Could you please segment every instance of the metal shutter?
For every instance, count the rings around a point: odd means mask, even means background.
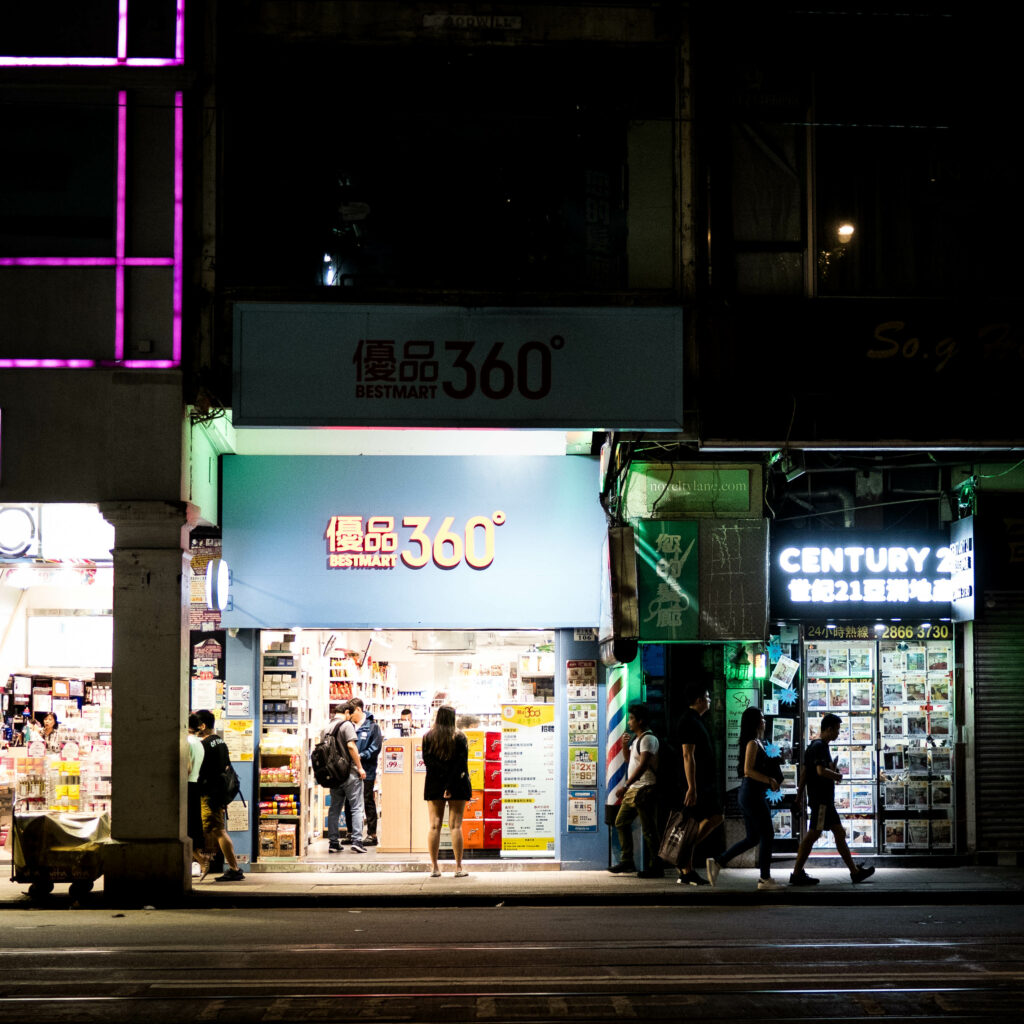
[[[1024,592],[991,591],[984,594],[983,617],[975,621],[975,643],[975,759],[978,851],[1024,851],[1024,804],[1020,792],[1020,768],[1024,732]]]

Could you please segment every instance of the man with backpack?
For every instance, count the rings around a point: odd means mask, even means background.
[[[656,776],[658,768],[659,741],[649,727],[650,712],[644,703],[629,704],[627,724],[634,738],[630,748],[628,773],[624,782],[615,793],[621,801],[615,822],[620,848],[620,861],[608,869],[613,874],[637,873],[638,878],[663,878],[664,870],[657,856],[658,846],[656,808]],[[644,842],[644,867],[638,871],[634,860],[632,828],[635,820],[639,815]]]
[[[363,702],[358,698],[354,698],[341,708],[340,716],[332,722],[324,732],[324,738],[332,736],[338,749],[347,755],[350,765],[343,779],[330,785],[330,803],[327,821],[329,845],[329,853],[340,853],[343,849],[339,837],[339,823],[342,811],[347,801],[351,811],[350,840],[352,854],[366,854],[366,848],[363,844],[363,821],[364,817],[363,790],[366,772],[362,765],[359,752],[356,729],[364,719]]]
[[[195,712],[200,724],[197,734],[203,743],[204,753],[197,781],[200,795],[203,830],[208,842],[214,840],[223,854],[227,867],[223,874],[216,877],[216,881],[244,881],[245,875],[239,868],[232,842],[226,829],[226,812],[227,796],[225,792],[224,771],[231,765],[227,745],[215,731],[215,717],[209,710],[203,709]]]

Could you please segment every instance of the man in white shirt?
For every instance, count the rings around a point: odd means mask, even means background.
[[[637,873],[640,878],[663,878],[664,870],[657,860],[658,843],[656,813],[656,793],[655,789],[659,743],[648,727],[650,712],[644,703],[636,703],[629,706],[627,725],[634,738],[631,745],[627,777],[616,793],[622,800],[614,823],[619,836],[620,862],[609,869],[611,873],[622,874],[635,872],[632,827],[638,815],[644,840],[645,867]]]

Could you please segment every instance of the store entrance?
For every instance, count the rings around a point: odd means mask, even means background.
[[[553,859],[555,849],[533,848],[529,836],[516,834],[516,843],[506,842],[509,828],[523,831],[520,818],[510,824],[502,810],[503,770],[511,754],[502,751],[502,724],[516,707],[543,705],[554,723],[555,634],[545,630],[443,631],[313,629],[262,631],[260,638],[262,715],[258,763],[259,793],[254,863],[262,870],[288,870],[299,863],[337,870],[393,869],[402,865],[429,863],[421,737],[431,726],[436,709],[444,704],[456,709],[457,725],[469,738],[472,800],[467,804],[463,832],[466,859],[484,862],[520,855]],[[360,730],[361,747],[376,748],[374,784],[366,787],[366,854],[353,854],[347,842],[346,813],[340,814],[343,853],[329,853],[326,832],[331,793],[315,784],[307,755],[325,727],[350,699],[361,698],[368,716]],[[552,741],[550,771],[542,770],[536,804],[554,808],[555,778]],[[452,846],[446,823],[442,836],[442,857]],[[528,751],[543,764],[545,751]],[[515,757],[525,756],[517,743]]]

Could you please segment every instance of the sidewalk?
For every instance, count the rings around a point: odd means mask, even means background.
[[[723,870],[717,888],[682,886],[675,883],[675,872],[668,872],[664,880],[642,880],[632,876],[615,876],[600,870],[471,870],[468,877],[455,879],[449,862],[441,878],[431,878],[426,871],[248,872],[243,882],[219,883],[211,877],[196,885],[180,906],[196,908],[235,908],[244,909],[373,906],[398,907],[528,905],[814,905],[843,906],[880,905],[983,904],[1024,905],[1024,868],[987,866],[928,868],[881,867],[869,881],[853,886],[844,868],[811,868],[811,873],[822,880],[816,887],[788,888],[788,864],[777,865],[773,877],[783,885],[778,891],[758,892],[756,869]],[[27,896],[27,885],[9,882],[5,874],[0,884],[0,909],[23,909],[32,905]],[[66,885],[56,885],[49,903],[56,908],[70,905]],[[101,879],[87,902],[94,906],[104,906]]]

